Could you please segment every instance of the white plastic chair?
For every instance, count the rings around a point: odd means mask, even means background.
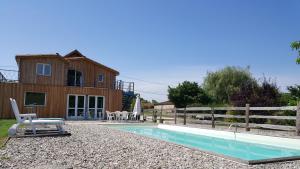
[[[60,133],[64,133],[64,130],[62,126],[63,125],[65,124],[63,120],[53,119],[49,119],[45,118],[41,119],[36,119],[37,115],[35,113],[27,114],[20,114],[18,107],[18,106],[15,99],[10,98],[10,102],[15,116],[18,123],[18,125],[22,124],[26,126],[30,126],[34,135],[36,135],[36,130],[37,130],[36,126],[39,125],[55,125],[57,129]]]
[[[113,121],[114,116],[112,112],[108,111],[106,111],[107,116],[107,120],[111,121],[112,119]]]
[[[128,120],[128,114],[130,114],[126,111],[122,111],[122,120]]]
[[[121,112],[119,111],[117,111],[115,112],[116,116],[116,120],[121,120],[122,116]]]

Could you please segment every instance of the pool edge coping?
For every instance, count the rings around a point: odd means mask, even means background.
[[[194,151],[198,151],[206,154],[211,155],[225,159],[230,160],[234,162],[240,163],[248,165],[255,165],[271,163],[284,162],[289,161],[293,161],[300,160],[300,156],[293,156],[285,157],[273,158],[258,160],[245,160],[238,158],[225,155],[218,153],[213,152],[188,146],[185,145],[172,142],[171,142],[157,138],[147,136],[139,134],[134,133],[129,131],[123,130],[117,128],[113,128],[111,127],[110,129],[116,130],[132,134],[142,137],[145,137],[149,139],[153,139],[165,142],[173,145],[182,147],[190,149]],[[155,126],[157,127],[159,125],[147,125],[150,126]],[[103,126],[110,126],[109,124],[107,125],[104,124]],[[144,125],[140,125],[138,126],[142,126]],[[169,126],[173,126],[175,125],[171,125]],[[167,129],[162,129],[165,130]],[[127,125],[126,123],[125,125]],[[129,123],[128,125],[130,125]],[[180,132],[179,130],[178,132]]]

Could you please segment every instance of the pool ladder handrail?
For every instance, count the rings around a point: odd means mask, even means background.
[[[240,125],[236,123],[231,123],[229,127],[230,130],[232,126],[235,126],[235,132],[234,130],[235,134],[237,131],[237,127],[241,126]]]
[[[231,123],[229,127],[230,130],[232,126],[235,126],[235,129],[234,134],[236,140],[237,127],[240,126],[239,124],[235,123]]]

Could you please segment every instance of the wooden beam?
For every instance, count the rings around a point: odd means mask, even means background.
[[[299,136],[300,134],[300,103],[298,103],[296,117],[296,135]]]
[[[212,124],[212,128],[215,128],[215,123],[214,112],[214,108],[212,108],[211,111]]]
[[[257,115],[249,115],[250,120],[251,118],[262,119],[268,119],[285,120],[296,120],[296,116],[273,116]],[[217,118],[233,118],[244,119],[247,117],[244,115],[235,115],[219,114],[214,114],[214,117]],[[198,116],[205,117],[211,117],[211,114],[204,113],[206,114],[200,113],[187,113],[188,116],[196,116],[200,117]],[[181,113],[177,113],[177,117],[179,115],[183,116],[185,114]]]
[[[250,131],[249,122],[250,109],[250,105],[248,104],[246,104],[245,118],[246,128],[245,126],[246,131]]]
[[[177,111],[175,106],[174,111],[174,124],[177,124]]]
[[[281,111],[288,110],[295,111],[297,110],[297,106],[285,106],[283,107],[250,107],[250,110],[253,111]],[[215,107],[214,110],[233,111],[245,111],[246,109],[246,107]],[[189,107],[185,109],[188,111],[211,111],[212,108],[210,107]],[[185,110],[182,108],[177,109],[177,110],[181,111]]]

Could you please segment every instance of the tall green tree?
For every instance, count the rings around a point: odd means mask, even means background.
[[[205,78],[203,84],[203,88],[207,93],[210,97],[215,99],[216,104],[226,104],[230,103],[230,96],[237,91],[245,84],[250,82],[254,82],[255,84],[255,80],[252,76],[249,70],[249,67],[245,68],[236,67],[232,66],[229,66],[215,72],[209,72]]]
[[[297,105],[300,100],[300,85],[295,85],[293,86],[288,86],[287,88],[290,93],[291,97],[291,100],[289,102],[290,105]]]
[[[297,51],[298,53],[298,55],[296,59],[296,63],[299,64],[300,64],[300,41],[295,41],[291,43],[291,47],[292,49]]]
[[[209,97],[205,94],[203,89],[195,82],[184,81],[184,82],[173,88],[169,86],[168,93],[168,97],[170,101],[174,103],[176,108],[184,108],[184,126],[186,123],[186,107],[190,104],[202,102],[200,103],[208,103],[209,101]]]

